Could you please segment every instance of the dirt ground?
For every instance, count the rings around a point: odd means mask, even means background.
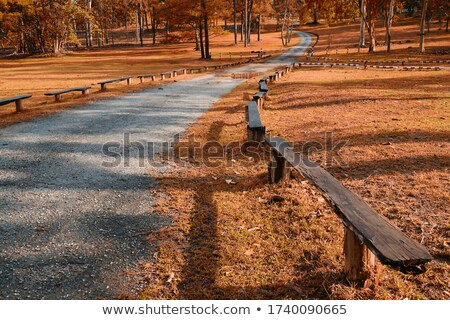
[[[147,265],[149,286],[141,298],[161,299],[450,299],[450,227],[448,223],[450,122],[450,71],[431,72],[377,71],[341,69],[303,69],[294,72],[277,83],[270,85],[270,97],[263,112],[263,122],[271,136],[281,136],[299,146],[314,142],[324,145],[327,135],[332,134],[334,142],[347,142],[342,149],[331,154],[332,161],[326,162],[328,154],[322,150],[311,151],[311,155],[353,191],[361,196],[379,213],[385,216],[409,236],[427,247],[435,258],[423,275],[407,275],[383,266],[379,279],[370,279],[361,288],[343,278],[343,225],[317,191],[299,177],[279,185],[267,185],[267,159],[260,162],[261,152],[254,151],[250,154],[235,153],[234,145],[245,140],[244,104],[257,89],[257,77],[225,97],[189,129],[180,150],[181,157],[178,168],[166,172],[163,177],[151,174],[160,182],[157,192],[165,194],[156,207],[157,212],[171,217],[175,224],[147,240],[159,242],[158,263]],[[186,146],[194,146],[193,134],[203,152],[187,154]],[[206,144],[207,141],[218,141],[224,148]],[[187,161],[192,167],[182,167]]]

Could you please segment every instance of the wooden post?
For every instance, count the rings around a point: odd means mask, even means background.
[[[345,227],[344,243],[345,265],[345,273],[348,280],[353,281],[365,281],[373,275],[377,275],[377,265],[375,256],[364,243],[361,242],[354,232],[349,229],[350,228]]]
[[[271,150],[272,160],[269,166],[269,183],[271,184],[275,184],[289,177],[290,177],[290,170],[288,167],[287,162],[284,157],[280,156],[276,150],[273,149]]]
[[[16,107],[16,112],[19,113],[17,112],[22,112],[23,110],[23,106],[22,99],[17,100],[15,101]]]
[[[127,84],[130,85],[131,85],[131,78],[128,78],[127,80]]]

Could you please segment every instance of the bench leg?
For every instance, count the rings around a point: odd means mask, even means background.
[[[140,79],[140,80],[141,85],[144,81],[144,78],[142,76]]]
[[[129,79],[127,79],[127,85],[131,85],[132,81],[131,78]]]
[[[271,151],[272,155],[272,160],[270,164],[268,169],[269,173],[269,182],[270,184],[274,184],[291,177],[290,173],[291,169],[288,166],[287,162],[284,157],[279,156],[277,152],[274,150]]]
[[[106,84],[101,84],[101,91],[106,91]]]
[[[165,80],[165,75],[161,75],[161,80]]]
[[[55,102],[60,102],[61,100],[61,95],[60,94],[56,94],[55,97]]]
[[[23,106],[22,99],[18,100],[15,101],[16,107],[16,112],[18,113],[23,111]]]
[[[344,245],[345,263],[344,271],[348,280],[353,281],[363,282],[375,274],[377,282],[378,269],[375,255],[369,250],[367,246],[360,241],[353,231],[345,227]]]
[[[89,89],[84,90],[82,91],[82,95],[88,95],[89,93]]]

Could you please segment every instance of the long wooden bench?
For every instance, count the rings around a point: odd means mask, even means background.
[[[20,112],[23,111],[23,105],[22,101],[26,99],[30,98],[33,96],[30,94],[26,94],[24,95],[16,96],[8,98],[2,99],[0,99],[0,106],[6,105],[14,102],[16,106],[16,112]]]
[[[190,74],[193,74],[195,72],[199,72],[199,73],[204,69],[202,68],[190,68],[189,71]]]
[[[107,80],[99,82],[97,83],[101,85],[101,91],[106,91],[107,87],[107,83],[108,84],[116,82],[127,81],[127,84],[130,85],[132,80],[131,81],[132,77],[130,76],[126,76],[128,77],[124,77],[113,79]]]
[[[57,102],[61,101],[62,95],[63,94],[71,92],[82,92],[82,95],[86,95],[89,94],[89,89],[91,89],[91,87],[89,86],[85,86],[83,87],[79,87],[67,89],[51,92],[49,92],[45,93],[45,96],[54,96],[56,102]]]
[[[258,106],[255,101],[250,101],[247,106],[247,110],[246,115],[247,113],[248,125],[247,130],[248,134],[247,139],[249,141],[263,142],[265,135],[265,128],[262,123]]]
[[[143,75],[136,77],[140,79],[140,83],[143,83],[144,81],[144,79],[149,78],[153,81],[157,80],[156,79],[156,76],[153,74],[145,74],[147,75]]]
[[[264,92],[267,94],[269,90],[266,82],[264,81],[260,81],[259,84],[259,91]]]
[[[175,75],[182,75],[180,74],[186,75],[187,73],[187,69],[185,68],[180,68],[182,69],[178,69],[173,71]]]
[[[258,92],[253,95],[253,101],[256,102],[257,105],[260,110],[263,108],[264,100],[265,95],[266,97],[266,92]]]
[[[173,71],[168,71],[170,72],[164,72],[160,74],[161,78],[161,80],[162,80],[166,79],[167,75],[169,78],[172,78],[174,75]]]
[[[344,244],[345,262],[345,269],[348,279],[354,281],[366,279],[376,267],[376,263],[374,255],[384,264],[405,272],[424,271],[423,265],[433,259],[427,249],[416,241],[409,238],[401,231],[390,223],[387,219],[377,213],[361,198],[353,193],[329,173],[317,164],[294,152],[287,142],[280,137],[265,139],[265,143],[271,148],[272,161],[269,167],[269,182],[275,183],[289,176],[289,168],[294,168],[305,178],[309,180],[316,188],[320,190],[323,196],[341,219],[345,227],[345,240]]]

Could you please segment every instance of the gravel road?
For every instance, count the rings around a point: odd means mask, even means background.
[[[146,234],[169,224],[169,220],[153,213],[153,199],[148,189],[154,187],[154,182],[146,176],[151,166],[145,162],[142,166],[135,148],[131,152],[129,166],[105,166],[105,162],[111,162],[111,157],[105,156],[102,150],[105,143],[124,141],[124,134],[129,134],[130,140],[143,143],[169,141],[205,112],[211,104],[245,80],[211,74],[123,96],[64,111],[51,116],[16,125],[0,130],[0,299],[115,299],[120,296],[135,297],[141,288],[140,264],[151,257],[154,251],[153,244],[145,241]],[[229,70],[224,73],[263,72],[292,61],[306,50],[311,41],[310,35],[299,33],[302,39],[299,45],[282,56],[262,64],[253,64]],[[114,150],[124,152],[123,147]]]

